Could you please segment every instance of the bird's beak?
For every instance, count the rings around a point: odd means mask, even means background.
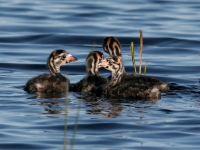
[[[108,67],[109,65],[108,61],[105,60],[107,59],[102,59],[104,60],[101,60],[100,66],[104,67]]]
[[[68,63],[73,62],[78,60],[78,59],[70,54],[69,53],[66,57],[66,63]]]

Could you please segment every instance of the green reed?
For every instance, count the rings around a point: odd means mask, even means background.
[[[136,64],[134,56],[135,56],[134,51],[134,44],[135,43],[131,42],[130,51],[131,51],[132,61],[134,68],[134,72],[137,73],[137,71]]]
[[[143,35],[142,30],[138,31],[140,32],[140,59],[139,72],[137,72],[136,62],[134,57],[135,57],[134,47],[134,43],[132,41],[131,44],[130,49],[132,58],[132,62],[134,67],[134,70],[135,74],[141,74],[142,66],[142,60],[143,46]],[[146,64],[144,68],[144,75],[146,75],[147,68],[148,64],[148,62],[146,62]]]

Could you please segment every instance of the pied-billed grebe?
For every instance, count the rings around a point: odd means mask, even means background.
[[[42,74],[38,76],[31,78],[26,84],[24,88],[24,90],[30,93],[42,92],[49,93],[57,93],[64,92],[70,87],[69,80],[60,73],[60,68],[61,66],[77,60],[78,59],[67,52],[67,51],[59,49],[60,50],[54,50],[50,55],[47,60],[47,66],[50,72],[50,74],[48,73]]]
[[[107,83],[107,79],[99,75],[98,70],[101,66],[98,64],[101,64],[101,60],[105,58],[104,57],[103,53],[102,53],[98,51],[93,51],[89,53],[86,59],[86,70],[87,74],[86,77],[85,77],[74,85],[73,90],[73,91],[78,92],[95,92],[98,88],[100,86],[103,84]]]
[[[160,91],[165,91],[169,90],[169,86],[164,82],[158,79],[151,77],[141,75],[127,74],[124,73],[123,63],[120,57],[115,56],[111,56],[107,58],[103,60],[102,59],[101,65],[106,69],[112,72],[112,77],[110,82],[106,85],[102,87],[105,92],[107,96],[122,98],[134,98],[149,99],[147,98],[153,99],[157,98],[156,99],[160,98]]]

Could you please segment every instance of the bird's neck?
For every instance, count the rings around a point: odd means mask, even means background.
[[[97,66],[96,68],[92,67],[94,68],[87,68],[87,72],[88,76],[99,75]]]
[[[98,75],[99,74],[98,71],[98,67],[95,62],[87,62],[86,69],[88,77],[89,76]]]
[[[120,83],[124,74],[125,74],[124,66],[120,66],[122,67],[116,70],[112,71],[112,77],[110,83],[111,86],[114,86]]]
[[[124,65],[122,65],[122,67],[121,71],[125,74],[126,73]]]
[[[60,74],[60,66],[56,65],[56,64],[53,59],[54,58],[48,58],[47,62],[47,66],[51,74],[55,76],[58,74]]]

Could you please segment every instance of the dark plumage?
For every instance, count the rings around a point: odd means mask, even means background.
[[[67,91],[69,88],[70,90],[70,84],[69,80],[60,73],[60,66],[64,65],[77,60],[78,59],[67,52],[68,51],[62,50],[54,50],[50,55],[47,60],[47,66],[50,72],[50,74],[46,73],[32,78],[27,82],[24,88],[24,90],[30,93],[44,92],[45,93],[61,93]]]
[[[160,91],[165,91],[169,90],[169,86],[164,82],[158,79],[151,77],[140,75],[128,74],[124,73],[123,68],[124,70],[123,63],[120,57],[115,56],[111,56],[101,61],[103,62],[100,64],[106,69],[112,72],[112,77],[110,82],[102,87],[106,96],[120,98],[130,98],[149,99],[156,99],[160,98]]]
[[[100,64],[102,59],[104,59],[103,53],[102,53],[98,51],[93,51],[89,53],[86,59],[86,70],[87,74],[86,77],[85,77],[74,85],[73,90],[73,91],[78,92],[88,92],[93,93],[97,92],[96,90],[103,84],[107,83],[107,79],[99,75],[98,70],[100,66],[98,65]]]
[[[122,50],[121,45],[119,41],[116,37],[112,37],[112,36],[110,37],[106,37],[104,40],[102,45],[105,52],[109,54],[109,55],[115,59],[118,58],[120,58],[120,62],[121,70],[123,73],[124,75],[126,72],[123,62],[122,57]],[[169,87],[166,82],[161,81],[158,79],[154,78],[152,78],[152,80],[154,79],[154,84],[157,83],[156,85],[161,92],[169,90]],[[149,79],[147,78],[150,78],[145,76],[140,75],[136,75],[139,76],[141,79],[146,80],[145,78]]]

